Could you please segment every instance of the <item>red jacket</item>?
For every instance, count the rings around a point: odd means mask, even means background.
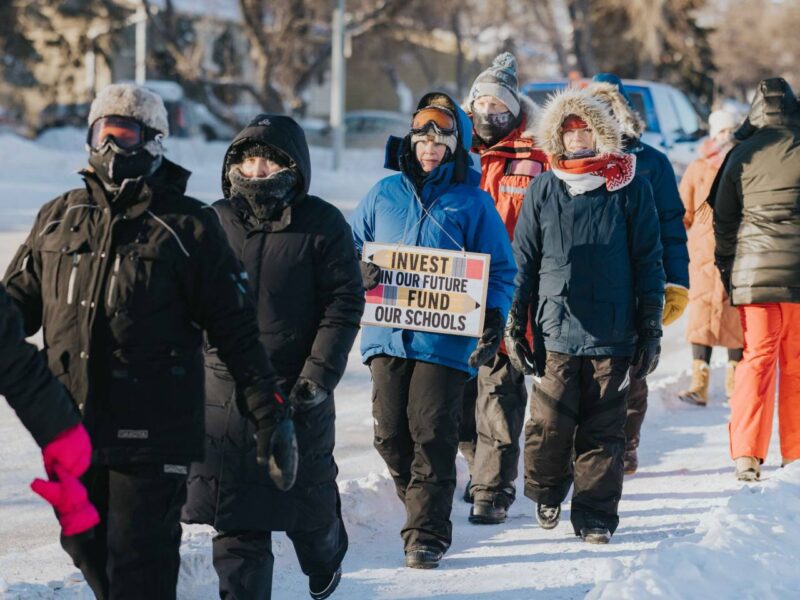
[[[520,212],[526,190],[535,177],[549,169],[549,161],[544,152],[536,147],[533,134],[535,116],[538,109],[534,103],[525,96],[520,96],[522,115],[521,124],[505,138],[491,147],[480,145],[473,146],[473,151],[480,155],[482,177],[480,187],[490,194],[512,240],[514,231]],[[532,342],[529,319],[528,339]],[[505,353],[505,345],[501,344],[500,351]],[[479,140],[475,134],[473,139]]]

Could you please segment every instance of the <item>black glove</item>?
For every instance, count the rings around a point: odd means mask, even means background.
[[[468,363],[471,368],[478,368],[492,359],[496,354],[502,340],[505,322],[499,309],[494,308],[486,311],[484,322],[484,327],[482,335],[475,349],[468,359]]]
[[[363,288],[368,291],[376,287],[380,282],[381,268],[376,264],[360,260],[359,263],[361,273]]]
[[[322,403],[330,397],[330,393],[310,379],[299,377],[291,391],[289,397],[290,406],[297,412],[301,412],[306,411]]]
[[[505,333],[505,339],[506,349],[513,367],[524,374],[542,377],[545,371],[546,353],[542,338],[534,332],[534,350],[532,350],[526,336],[529,306],[516,297],[509,312]]]
[[[645,329],[639,333],[634,353],[630,363],[635,369],[633,376],[636,379],[643,379],[655,370],[658,364],[660,356],[660,339],[663,332],[659,329]]]
[[[256,443],[256,460],[259,465],[267,466],[270,477],[278,488],[283,491],[290,489],[295,483],[298,464],[298,450],[291,408],[280,394],[273,391],[272,384],[261,381],[244,390],[242,395],[248,407],[259,407],[250,411],[250,416],[255,420],[256,430],[254,436]],[[269,398],[269,402],[264,402],[264,396]]]

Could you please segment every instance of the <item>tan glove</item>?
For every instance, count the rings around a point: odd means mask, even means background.
[[[665,299],[663,311],[662,324],[665,326],[669,325],[681,317],[689,301],[688,289],[678,285],[672,284],[667,284],[665,291]]]

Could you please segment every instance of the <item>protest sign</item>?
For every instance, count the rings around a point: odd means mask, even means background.
[[[475,337],[482,335],[489,273],[490,255],[393,244],[369,242],[364,245],[363,260],[380,266],[381,276],[379,285],[366,293],[366,305],[361,324]]]

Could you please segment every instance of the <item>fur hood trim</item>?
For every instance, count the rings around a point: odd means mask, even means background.
[[[588,93],[605,103],[609,108],[613,116],[618,122],[620,126],[622,134],[630,138],[639,139],[644,131],[646,126],[644,121],[628,102],[617,86],[611,83],[603,82],[593,82],[586,88]]]
[[[538,125],[535,129],[535,138],[539,146],[548,156],[557,159],[567,154],[563,144],[561,126],[564,120],[570,115],[576,115],[586,122],[593,131],[595,136],[597,154],[619,154],[622,150],[621,133],[619,125],[603,102],[581,89],[567,88],[552,95],[543,109]]]

